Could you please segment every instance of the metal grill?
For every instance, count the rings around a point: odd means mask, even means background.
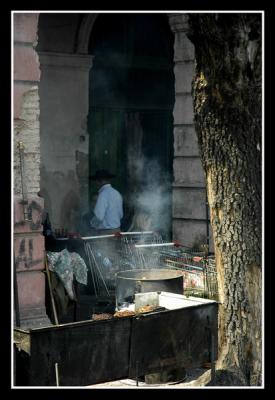
[[[151,267],[156,266],[158,254],[149,253],[139,249],[147,248],[147,246],[159,245],[159,244],[163,243],[162,237],[158,233],[151,231],[144,232],[129,232],[121,233],[121,265],[120,263],[121,270],[138,269],[144,269],[149,268],[149,264]]]
[[[184,291],[185,295],[204,297],[211,299],[218,300],[218,295],[217,274],[215,260],[214,256],[209,256],[204,253],[196,249],[189,249],[181,245],[178,249],[171,250],[166,252],[162,251],[162,262],[166,267],[181,270],[184,278]]]
[[[151,231],[147,232],[122,232],[115,234],[94,236],[88,237],[83,237],[86,257],[91,274],[94,291],[96,296],[103,295],[110,296],[110,292],[115,289],[115,274],[120,271],[141,268],[146,261],[139,252],[136,251],[135,245],[138,244],[158,243],[162,241],[161,235]]]
[[[155,243],[143,243],[135,244],[134,248],[136,261],[135,266],[136,268],[147,269],[156,268],[175,269],[182,272],[184,280],[184,291],[185,295],[201,297],[218,300],[218,291],[216,267],[215,262],[215,258],[207,256],[205,252],[203,252],[198,249],[192,249],[174,242],[166,243],[161,241],[160,237]]]
[[[203,254],[181,246],[182,247],[175,248],[168,251],[162,251],[162,264],[167,268],[179,270],[182,272],[184,280],[184,294],[187,295],[199,296],[200,297],[205,296],[205,286],[204,261]]]
[[[204,297],[217,300],[218,296],[217,274],[214,257],[209,257],[203,252],[196,249],[192,249],[174,242],[163,242],[162,237],[156,232],[149,231],[147,232],[121,232],[117,234],[98,236],[83,238],[85,242],[84,246],[89,266],[91,272],[93,285],[96,295],[105,295],[110,296],[110,291],[115,290],[115,277],[117,272],[121,271],[139,269],[161,269],[161,268],[178,270],[182,272],[184,280],[184,294],[192,296]]]
[[[115,281],[115,273],[120,270],[121,258],[121,239],[115,235],[104,235],[102,236],[96,236],[83,238],[84,242],[84,250],[86,255],[86,259],[88,263],[88,267],[90,270],[95,296],[100,296],[105,295],[110,296],[111,291],[114,289]]]

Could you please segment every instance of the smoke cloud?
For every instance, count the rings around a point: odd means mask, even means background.
[[[130,201],[135,210],[134,224],[139,229],[160,231],[164,236],[168,235],[171,222],[171,178],[167,172],[163,170],[158,161],[154,159],[147,159],[143,156],[137,159],[132,159],[131,162],[135,167],[135,175],[136,191],[131,194]]]

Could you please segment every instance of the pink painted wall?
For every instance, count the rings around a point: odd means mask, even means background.
[[[30,216],[30,221],[24,220],[24,207],[21,196],[14,194],[14,253],[19,305],[20,321],[21,326],[25,328],[49,324],[45,309],[45,283],[44,264],[44,253],[45,247],[41,224],[44,205],[44,200],[35,193],[30,193],[30,188],[27,194],[28,201],[26,206]],[[30,91],[37,90],[40,79],[40,69],[38,56],[35,50],[36,45],[39,14],[35,13],[14,14],[14,91],[14,99],[15,141],[24,140],[26,158],[31,153],[34,141],[39,143],[39,129],[37,129],[37,110],[39,106],[38,99],[33,102],[29,100],[27,113],[26,110],[25,97]],[[29,181],[36,179],[40,165],[26,172]],[[15,168],[15,174],[19,174],[19,168]],[[40,149],[36,150],[40,158]],[[33,132],[37,132],[34,139]],[[25,108],[23,113],[23,104]]]

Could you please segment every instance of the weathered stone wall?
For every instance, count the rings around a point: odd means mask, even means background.
[[[75,230],[82,214],[88,211],[88,164],[89,138],[87,130],[89,70],[92,66],[92,57],[83,55],[45,52],[39,52],[41,68],[41,77],[39,94],[41,99],[40,107],[41,113],[40,119],[41,123],[41,192],[45,200],[45,207],[48,211],[54,229],[63,228],[70,230]]]
[[[40,77],[39,61],[34,48],[37,38],[36,31],[38,19],[38,14],[14,14],[14,194],[22,195],[22,186],[20,172],[20,168],[18,147],[18,143],[22,142],[24,146],[25,172],[25,179],[26,189],[28,194],[36,194],[39,190],[40,172],[39,174],[40,154],[39,121],[39,108],[38,85]]]
[[[193,120],[194,116],[193,109],[193,102],[191,92],[192,79],[195,71],[194,62],[194,47],[186,35],[186,31],[188,27],[187,15],[182,14],[169,14],[169,20],[171,28],[175,35],[174,50],[175,97],[174,116],[174,161],[173,208],[172,212],[173,218],[173,239],[192,247],[207,243],[206,206],[205,177],[198,148],[197,137],[194,126]],[[213,251],[212,234],[210,236],[210,250]],[[208,230],[211,231],[210,225]]]
[[[44,266],[44,240],[41,223],[44,204],[43,199],[37,196],[40,186],[40,145],[39,104],[38,87],[40,76],[39,61],[35,49],[37,38],[37,30],[38,14],[14,13],[14,50],[13,54],[14,66],[14,91],[13,95],[14,103],[13,111],[14,123],[14,207],[14,268],[16,272],[15,277],[17,281],[19,309],[15,311],[19,314],[21,327],[28,327],[51,324],[46,315],[45,304],[45,276],[43,272]],[[18,143],[22,148],[20,169],[20,161]]]
[[[18,143],[22,142],[24,146],[24,153],[25,181],[27,193],[33,195],[38,193],[40,186],[40,148],[39,125],[39,105],[38,86],[32,86],[23,93],[21,99],[21,107],[20,120],[15,121],[14,148],[14,193],[17,195],[22,195],[22,186],[20,168],[20,161]]]
[[[42,271],[44,270],[44,237],[42,234],[42,229],[41,220],[43,208],[44,200],[36,196],[28,196],[28,201],[26,206],[31,221],[25,221],[23,205],[21,202],[21,197],[15,196],[14,199],[14,248],[16,275],[18,289],[19,311],[21,328],[51,324],[46,315],[45,302],[45,275]]]

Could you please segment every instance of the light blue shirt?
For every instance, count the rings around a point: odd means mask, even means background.
[[[98,193],[98,198],[94,210],[94,216],[90,222],[92,228],[99,229],[113,229],[120,228],[121,220],[123,216],[123,202],[121,194],[109,184],[104,184],[100,189]]]

